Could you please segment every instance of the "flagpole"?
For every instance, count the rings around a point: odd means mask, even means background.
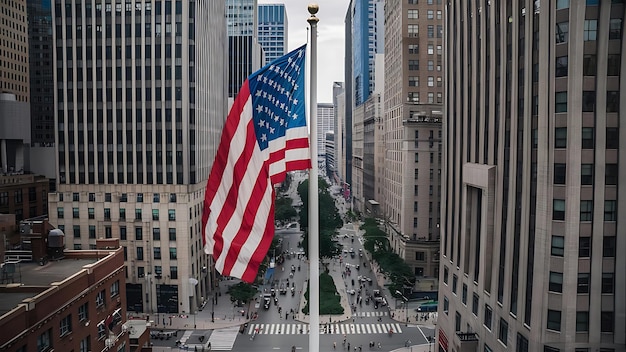
[[[309,115],[310,121],[310,137],[311,169],[309,173],[309,218],[308,216],[310,273],[309,282],[309,315],[310,319],[309,346],[309,351],[319,351],[320,320],[319,311],[320,299],[319,295],[320,289],[319,274],[319,210],[318,189],[317,118],[317,24],[319,20],[316,15],[319,9],[317,4],[312,3],[308,5],[308,12],[311,14],[307,21],[311,27],[310,36],[310,99],[309,105],[310,111]]]

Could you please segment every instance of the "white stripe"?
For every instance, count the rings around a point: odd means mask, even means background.
[[[234,164],[240,156],[245,145],[246,135],[248,122],[251,120],[252,112],[251,100],[249,96],[240,116],[241,121],[238,125],[228,148],[229,151],[227,160],[219,186],[210,207],[212,210],[209,216],[205,230],[206,243],[205,252],[212,254],[215,243],[213,237],[217,228],[217,219],[219,215],[218,207],[223,204],[232,185],[233,178]],[[224,232],[224,247],[222,253],[227,253],[232,239],[231,233]],[[220,256],[216,261],[215,266],[221,272],[224,267],[224,257]]]
[[[310,148],[297,148],[295,149],[291,149],[285,152],[285,158],[277,161],[270,165],[269,172],[271,176],[285,171],[286,167],[286,162],[297,160],[310,159]],[[285,148],[287,140],[302,138],[308,138],[308,128],[305,126],[301,127],[288,128],[284,138],[279,138],[269,142],[267,150],[271,153]]]
[[[396,328],[395,326],[394,332],[401,333],[402,333],[402,330],[400,324],[395,324]]]

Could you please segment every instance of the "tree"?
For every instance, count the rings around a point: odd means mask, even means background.
[[[230,294],[230,298],[231,302],[235,303],[239,302],[244,304],[248,304],[248,312],[249,310],[249,304],[254,298],[258,292],[257,288],[247,283],[243,282],[240,282],[236,284],[229,287],[227,292]]]
[[[282,196],[278,196],[275,200],[275,212],[274,217],[276,222],[283,224],[288,222],[296,218],[298,214],[296,210],[292,204],[292,199]]]

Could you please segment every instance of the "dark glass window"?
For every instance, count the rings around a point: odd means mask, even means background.
[[[567,128],[565,127],[558,127],[560,128],[555,128],[555,148],[566,148],[567,146]]]
[[[557,292],[561,293],[562,291],[563,279],[563,274],[558,272],[552,272],[551,270],[549,277],[549,291],[553,292]]]
[[[614,293],[614,274],[612,273],[602,273],[601,293],[605,294],[609,294]]]
[[[554,184],[565,184],[566,180],[566,164],[562,163],[555,163],[554,166]]]
[[[547,327],[548,329],[556,331],[560,331],[561,327],[561,311],[548,309],[547,323]]]
[[[603,239],[603,257],[615,257],[616,236],[604,236]]]
[[[618,175],[618,165],[616,164],[606,164],[605,167],[605,184],[608,185],[617,185]]]
[[[590,257],[591,245],[591,241],[590,237],[580,237],[579,240],[579,257],[582,258]]]
[[[577,285],[577,293],[581,293],[586,294],[584,293],[589,293],[590,277],[590,273],[580,273],[578,274]]]
[[[553,220],[564,220],[565,216],[565,200],[561,199],[554,199],[553,202]]]
[[[601,312],[601,332],[614,332],[614,312],[612,311],[605,311]]]
[[[594,134],[594,128],[592,127],[583,127],[582,130],[582,149],[592,149],[595,147]]]
[[[606,130],[606,149],[618,149],[619,145],[619,129],[615,127],[607,127]]]
[[[582,164],[581,167],[581,184],[584,185],[592,185],[594,176],[593,178],[594,165],[592,164]]]
[[[583,91],[582,100],[582,111],[585,112],[593,112],[595,111],[596,99],[596,95],[595,91]]]
[[[555,73],[556,77],[560,77],[567,76],[568,74],[568,56],[562,56],[560,57],[556,57],[556,62]]]
[[[563,257],[564,255],[564,237],[562,236],[557,236],[553,235],[552,237],[551,246],[551,255],[556,256]]]

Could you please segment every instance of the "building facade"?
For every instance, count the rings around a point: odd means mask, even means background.
[[[0,13],[0,93],[10,93],[15,95],[18,102],[29,102],[29,54],[27,4],[26,0],[16,0],[14,1],[3,1]]]
[[[47,0],[28,0],[28,27],[30,88],[31,134],[31,143],[40,146],[52,146],[55,140],[54,131],[54,97],[52,30],[52,17],[51,2]]]
[[[338,183],[342,182],[345,176],[341,170],[344,163],[345,157],[343,156],[344,152],[344,146],[345,142],[343,135],[345,110],[344,103],[344,86],[343,82],[333,82],[333,89],[332,87],[333,95],[334,117],[333,127],[334,137],[334,146],[335,144],[334,153],[335,153],[334,158],[333,182]]]
[[[619,186],[619,168],[623,166],[625,129],[618,121],[626,112],[623,102],[626,97],[625,81],[621,75],[626,68],[625,42],[623,33],[624,5],[621,1],[492,1],[451,1],[446,5],[447,23],[445,65],[446,97],[444,135],[446,142],[442,212],[441,272],[439,291],[438,346],[445,351],[624,351],[626,345],[626,281],[624,276],[626,236],[619,226],[626,204],[625,188]]]
[[[212,285],[210,258],[203,253],[201,223],[204,189],[219,140],[227,110],[226,8],[223,1],[180,2],[160,1],[152,2],[134,1],[119,3],[83,2],[80,7],[68,0],[54,0],[53,15],[56,132],[57,191],[49,197],[50,222],[68,233],[67,243],[70,248],[92,249],[98,238],[119,238],[126,254],[129,305],[138,312],[193,313],[205,298]],[[159,302],[160,292],[179,299],[177,306]],[[190,279],[196,279],[201,284],[190,286]]]
[[[400,243],[410,240],[438,241],[440,189],[442,90],[441,52],[442,40],[442,6],[437,2],[410,2],[395,0],[386,2],[385,13],[385,52],[384,56],[385,78],[384,96],[385,170],[382,216],[385,220],[387,232],[393,241]],[[418,267],[414,267],[417,276],[419,272]]]
[[[326,132],[333,131],[334,125],[334,116],[335,116],[333,104],[329,103],[317,103],[317,130],[318,152],[318,160],[325,159],[326,148],[325,146]]]
[[[263,65],[267,64],[272,61],[284,55],[288,52],[288,24],[286,8],[284,4],[263,4],[258,6],[258,42],[263,50],[264,58]]]
[[[228,40],[228,96],[234,100],[243,82],[253,73],[261,67],[262,57],[262,53],[261,48],[258,42],[258,33],[257,0],[226,0],[226,20]]]

